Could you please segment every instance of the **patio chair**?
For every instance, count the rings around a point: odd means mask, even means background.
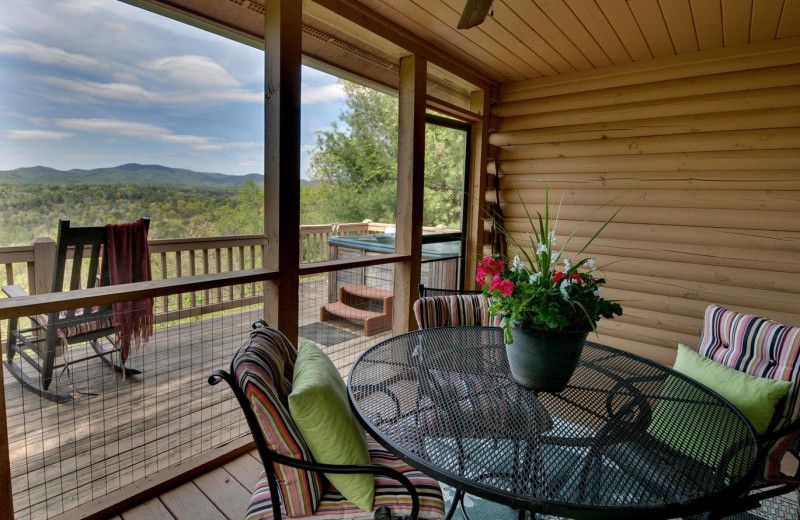
[[[491,316],[488,311],[488,303],[485,297],[479,293],[473,293],[441,295],[421,297],[413,304],[413,310],[419,329],[447,326],[499,326],[501,318],[500,316]],[[432,289],[424,289],[426,292]],[[420,287],[420,291],[424,290]]]
[[[113,312],[111,304],[30,316],[32,327],[19,330],[17,318],[10,319],[6,347],[7,359],[4,364],[11,374],[26,388],[51,401],[63,403],[72,399],[72,394],[50,390],[54,372],[58,368],[68,369],[70,365],[98,357],[117,372],[128,374],[140,374],[139,370],[123,367],[111,361],[112,354],[118,351],[114,338]],[[109,284],[109,266],[101,257],[107,239],[105,226],[83,227],[71,227],[69,219],[60,219],[57,239],[52,292],[56,293],[64,291],[66,275],[69,290],[86,289]],[[86,342],[90,344],[95,354],[57,364],[56,360],[67,346]],[[19,285],[3,286],[2,291],[10,298],[28,295]],[[104,350],[100,344],[101,338],[107,338],[114,347]],[[38,372],[38,376],[31,377],[24,369],[26,363]],[[67,274],[68,249],[73,249],[72,266]],[[149,219],[144,219],[145,226],[149,228]]]
[[[788,393],[776,406],[772,422],[767,432],[757,437],[763,449],[764,460],[760,463],[762,468],[747,493],[732,503],[724,505],[713,514],[725,517],[759,507],[760,502],[774,497],[778,497],[797,490],[800,485],[800,468],[790,475],[782,471],[781,462],[786,454],[800,460],[800,379],[798,373],[800,366],[800,327],[791,327],[757,316],[734,312],[712,304],[705,311],[702,333],[696,352],[725,365],[754,376],[792,381],[792,385]]]
[[[280,520],[284,515],[293,518],[345,518],[355,520],[372,520],[379,505],[389,507],[392,514],[414,519],[419,518],[434,519],[444,515],[444,506],[438,482],[407,465],[367,435],[367,445],[372,463],[368,465],[336,465],[316,463],[297,425],[289,413],[288,397],[291,392],[297,350],[282,333],[260,320],[253,324],[253,331],[231,361],[230,371],[215,370],[209,378],[209,384],[214,385],[223,379],[229,385],[244,413],[265,469],[256,485],[246,516],[248,520]],[[365,512],[346,500],[341,493],[323,478],[322,473],[347,474],[367,473],[375,476],[375,504],[373,512]],[[416,434],[408,424],[409,435]]]
[[[419,297],[422,298],[430,296],[437,296],[458,295],[481,294],[483,291],[475,290],[448,289],[444,288],[426,287],[422,282],[418,286]]]

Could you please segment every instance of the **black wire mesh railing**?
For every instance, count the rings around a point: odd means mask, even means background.
[[[230,391],[207,385],[207,377],[214,368],[224,368],[249,333],[251,322],[264,315],[261,305],[225,310],[226,302],[216,300],[217,291],[211,290],[205,303],[210,306],[206,314],[195,317],[189,304],[170,321],[156,324],[151,339],[129,354],[124,377],[102,359],[119,364],[119,353],[99,356],[92,343],[102,352],[113,350],[114,326],[95,339],[78,341],[78,335],[95,336],[97,324],[85,319],[92,309],[75,312],[50,339],[40,316],[37,321],[22,317],[12,329],[11,323],[3,323],[3,343],[11,333],[14,346],[4,352],[4,381],[14,510],[17,519],[45,519],[69,511],[231,441],[249,434],[249,429]],[[52,373],[47,368],[47,354],[54,349]],[[227,287],[221,291],[223,297],[235,288]],[[118,312],[117,320],[127,315]],[[16,378],[25,380],[27,388]]]

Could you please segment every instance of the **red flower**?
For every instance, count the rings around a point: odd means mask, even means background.
[[[553,271],[553,280],[557,286],[564,278],[564,273],[560,271]],[[582,280],[579,274],[575,273],[566,276],[567,279],[572,281],[576,283],[581,283]]]
[[[493,277],[503,272],[504,266],[501,261],[492,259],[493,258],[487,256],[477,263],[476,281],[482,286],[483,286],[490,282]]]
[[[499,283],[497,288],[504,297],[507,297],[511,295],[514,289],[514,283],[510,280],[504,280]]]

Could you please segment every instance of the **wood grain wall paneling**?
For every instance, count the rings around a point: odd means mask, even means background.
[[[580,227],[565,250],[568,257],[574,256],[602,224],[611,209],[597,212],[597,206],[617,196],[625,208],[584,253],[595,258],[608,282],[605,296],[621,301],[626,312],[620,319],[601,322],[598,340],[664,362],[673,362],[676,343],[697,344],[704,309],[710,302],[800,327],[800,53],[788,43],[786,55],[776,65],[766,54],[732,68],[722,66],[718,50],[702,52],[671,69],[672,78],[657,75],[647,82],[634,71],[645,64],[625,64],[605,69],[612,85],[596,77],[594,90],[568,76],[560,78],[557,94],[540,96],[554,85],[552,78],[503,86],[502,100],[510,99],[494,109],[500,131],[490,137],[490,143],[498,146],[499,198],[512,239],[525,244],[529,226],[520,196],[529,210],[543,210],[545,184],[551,189],[550,201],[564,199],[559,212],[559,236]],[[766,5],[752,18],[765,26],[778,24]],[[680,56],[656,59],[667,64]],[[486,201],[494,200],[495,191],[489,190]]]
[[[628,4],[625,0],[597,0],[598,4],[620,38],[630,56],[636,61],[649,59],[653,56],[651,51]]]

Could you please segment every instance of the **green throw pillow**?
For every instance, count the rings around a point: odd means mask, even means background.
[[[725,448],[746,437],[748,431],[743,427],[731,432],[729,416],[712,407],[700,403],[706,400],[702,391],[689,388],[676,378],[670,377],[666,381],[647,432],[672,448],[714,468],[722,458]],[[786,394],[791,386],[791,382],[757,377],[732,369],[704,356],[681,344],[678,349],[674,370],[708,387],[730,402],[751,422],[758,433],[766,432],[772,419],[777,402]],[[746,459],[739,463],[734,459],[729,466],[729,475],[741,475],[740,469],[746,469]]]
[[[293,389],[288,398],[290,413],[317,462],[337,465],[371,464],[364,431],[350,408],[346,387],[340,374],[328,356],[314,344],[305,340],[301,340],[293,377]],[[345,498],[365,511],[372,511],[374,496],[374,480],[371,474],[324,474]]]
[[[677,359],[674,366],[675,370],[703,384],[718,393],[736,407],[753,425],[758,434],[762,434],[766,432],[772,420],[776,405],[781,398],[787,394],[792,382],[758,377],[730,368],[702,355],[679,343]]]

